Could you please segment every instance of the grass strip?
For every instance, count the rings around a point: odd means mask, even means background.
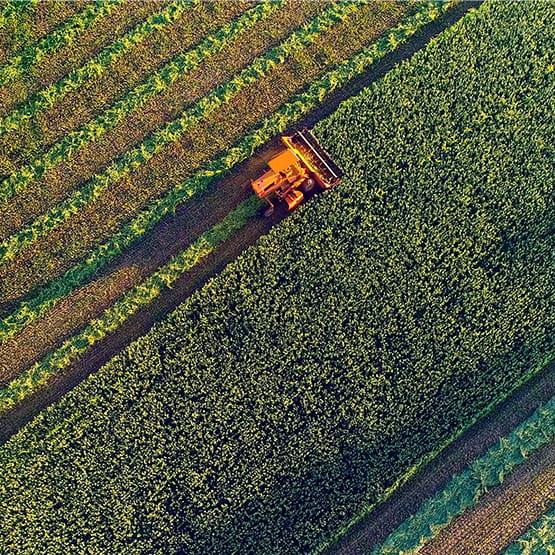
[[[0,30],[8,25],[23,12],[30,8],[33,8],[38,1],[39,0],[22,0],[18,1],[11,1],[5,2],[0,12]]]
[[[294,52],[313,42],[315,38],[346,17],[360,6],[362,2],[357,1],[332,4],[318,16],[295,32],[279,45],[272,48],[263,55],[255,59],[250,66],[215,89],[162,128],[154,132],[141,143],[108,166],[103,173],[92,177],[82,188],[76,191],[61,203],[53,207],[30,224],[0,243],[0,263],[12,260],[21,249],[41,235],[54,229],[100,195],[109,187],[130,173],[163,149],[167,145],[180,139],[189,127],[202,119],[244,88],[251,85]]]
[[[503,551],[503,555],[549,555],[555,553],[555,506],[549,510],[537,521],[519,538],[512,544]]]
[[[388,32],[380,39],[349,60],[341,63],[320,79],[314,82],[304,91],[296,95],[273,114],[264,119],[260,125],[217,159],[206,164],[204,168],[143,210],[108,241],[98,247],[83,260],[44,288],[33,298],[23,303],[10,315],[0,321],[0,341],[4,341],[13,336],[26,325],[37,318],[64,296],[83,283],[146,233],[161,219],[174,211],[179,205],[205,190],[211,183],[225,175],[241,162],[252,156],[256,149],[281,132],[320,103],[335,90],[365,71],[374,63],[404,42],[420,28],[443,14],[452,5],[447,3],[439,5],[431,2],[421,6],[418,12]]]
[[[383,543],[372,551],[371,555],[400,553],[416,551],[433,538],[454,518],[468,509],[477,505],[480,498],[489,489],[502,483],[505,477],[521,464],[535,451],[555,439],[555,397],[536,410],[533,415],[507,436],[503,437],[484,455],[476,459],[461,473],[453,477],[444,489],[425,502],[416,513],[403,522]]]
[[[112,12],[119,3],[111,1],[96,1],[69,19],[66,23],[42,39],[26,48],[21,54],[14,57],[0,67],[0,85],[4,85],[21,79],[31,66],[38,63],[60,48],[75,42],[81,32],[88,28],[92,23]]]
[[[0,389],[0,416],[5,412],[24,400],[45,384],[51,376],[64,370],[90,347],[116,329],[140,309],[146,306],[166,288],[171,288],[172,284],[241,228],[256,214],[262,203],[257,197],[252,196],[241,204],[213,227],[204,233],[192,244],[155,272],[141,284],[137,285],[98,318],[92,321],[84,330],[67,340],[61,347],[50,353],[42,360],[34,365],[12,381],[4,388]]]
[[[22,106],[16,109],[0,119],[0,136],[10,131],[17,130],[24,121],[30,119],[38,112],[48,109],[59,101],[66,95],[103,74],[111,65],[124,56],[129,49],[142,41],[149,35],[176,21],[191,5],[192,1],[170,3],[159,12],[152,15],[146,20],[136,26],[126,34],[109,45],[80,68],[74,70],[60,80],[35,94]]]
[[[39,178],[47,171],[57,164],[70,158],[80,149],[102,136],[115,126],[133,111],[138,109],[157,95],[162,93],[179,78],[197,68],[206,57],[213,55],[230,43],[238,34],[278,10],[282,2],[262,2],[236,19],[220,27],[187,52],[178,55],[138,86],[125,97],[117,102],[105,112],[76,131],[70,133],[30,164],[22,167],[0,184],[0,202],[5,201],[22,190],[31,181]],[[160,27],[160,21],[164,19],[160,13],[149,18],[157,22],[155,26],[148,21],[138,27],[144,28],[140,36],[144,37],[146,28],[151,29]],[[164,10],[171,12],[171,17],[176,18],[171,4]],[[126,41],[126,45],[139,42],[133,38]]]

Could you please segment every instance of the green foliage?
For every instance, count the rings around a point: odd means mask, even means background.
[[[371,555],[407,553],[415,552],[433,538],[454,518],[477,504],[483,494],[490,488],[500,484],[518,465],[523,463],[530,454],[555,439],[555,397],[535,411],[533,415],[507,436],[501,439],[484,455],[473,461],[464,472],[452,478],[445,488],[423,504],[416,513],[405,521],[387,537],[385,541],[373,550]],[[542,536],[538,535],[534,540]]]
[[[146,306],[166,288],[170,288],[175,281],[209,254],[219,245],[229,238],[247,222],[260,208],[261,201],[254,196],[241,204],[211,229],[202,234],[195,242],[173,258],[164,266],[160,268],[146,280],[134,288],[105,312],[101,317],[90,322],[85,329],[69,339],[59,348],[48,355],[16,378],[7,386],[0,390],[0,415],[22,401],[39,388],[46,384],[51,376],[64,370],[77,358],[94,344],[116,329],[140,309]]]
[[[183,15],[192,3],[188,1],[168,3],[161,11],[152,15],[127,33],[106,47],[97,55],[80,67],[72,71],[57,82],[32,96],[24,105],[14,110],[0,119],[0,136],[10,131],[17,130],[25,120],[31,119],[37,112],[45,110],[57,103],[66,95],[98,77],[127,52],[130,48],[144,40],[152,33],[170,25]],[[84,12],[74,17],[79,19]],[[109,3],[110,9],[116,4]],[[88,10],[94,9],[93,4]],[[68,24],[71,28],[73,24],[69,22]]]
[[[308,45],[340,19],[347,17],[350,12],[357,9],[359,2],[340,2],[331,4],[320,15],[293,33],[279,45],[270,49],[263,55],[258,57],[246,68],[233,77],[217,87],[193,105],[182,112],[181,115],[150,135],[141,143],[110,164],[103,173],[92,177],[83,187],[72,193],[69,197],[40,216],[32,222],[0,243],[0,263],[12,260],[22,248],[44,234],[54,229],[103,194],[107,188],[123,178],[151,158],[169,144],[180,139],[191,125],[199,121],[226,102],[231,97],[267,73],[298,49]]]
[[[13,313],[0,321],[0,341],[6,340],[51,307],[61,298],[83,283],[137,240],[161,219],[174,211],[179,205],[205,190],[211,182],[223,176],[239,163],[251,156],[257,149],[320,103],[335,90],[362,73],[371,65],[392,50],[388,37],[390,32],[352,58],[341,63],[320,79],[310,84],[308,88],[292,98],[271,115],[264,119],[259,126],[215,160],[208,163],[203,169],[143,210],[107,242],[100,246],[82,261],[42,290],[36,297],[24,303]],[[403,36],[405,40],[414,34],[420,27],[436,18],[449,8],[449,4],[426,3],[420,6],[419,11],[390,31]]]
[[[12,58],[0,67],[0,85],[4,85],[21,79],[32,66],[42,61],[49,55],[64,46],[71,44],[77,40],[80,34],[94,22],[110,13],[117,6],[119,2],[98,0],[91,3],[84,10],[72,17],[64,24],[37,42],[26,47],[22,53]]]
[[[348,101],[315,128],[316,135],[347,175],[340,185],[297,210],[158,325],[36,419],[1,448],[0,541],[7,552],[177,553],[304,553],[324,544],[423,458],[546,362],[554,354],[553,267],[552,145],[550,52],[555,8],[544,3],[486,3],[360,95]]]
[[[536,522],[517,540],[504,551],[502,555],[553,555],[555,552],[555,506],[549,510]]]
[[[242,31],[255,24],[275,11],[280,7],[280,3],[262,2],[232,22],[224,25],[205,38],[197,45],[185,53],[179,54],[158,71],[153,74],[110,108],[78,130],[70,133],[30,164],[19,168],[11,176],[0,183],[0,202],[6,202],[12,196],[18,193],[33,180],[41,177],[44,173],[58,164],[69,159],[80,149],[99,138],[120,122],[133,111],[139,109],[151,99],[164,91],[179,78],[198,67],[204,58],[214,54],[226,46]],[[155,14],[151,19],[155,21],[156,25],[148,21],[126,36],[126,41],[120,40],[125,46],[136,43],[143,39],[145,34],[169,19],[160,14]],[[171,18],[175,19],[175,10],[171,5],[164,10],[170,13]],[[113,44],[110,49],[120,55],[124,51],[123,47],[115,49]],[[181,10],[183,5],[179,4]]]

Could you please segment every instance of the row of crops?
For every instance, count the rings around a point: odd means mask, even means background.
[[[418,464],[553,357],[553,207],[550,181],[553,75],[549,55],[553,9],[541,3],[488,3],[470,13],[426,48],[316,126],[315,133],[348,175],[339,187],[299,209],[151,331],[0,448],[4,479],[0,484],[1,540],[8,552],[85,550],[90,551],[185,551],[193,553],[250,552],[304,552],[325,544]],[[197,246],[200,252],[219,240],[215,235]],[[171,274],[158,276],[156,288],[165,285]]]
[[[486,491],[502,483],[507,476],[519,465],[525,462],[539,448],[555,440],[555,397],[535,411],[533,415],[507,436],[500,439],[486,454],[471,462],[464,472],[453,477],[445,488],[424,503],[417,512],[404,522],[381,544],[373,549],[372,555],[393,554],[408,552],[416,552],[439,534],[441,530],[448,526],[449,522],[470,508],[477,505]]]
[[[503,555],[509,555],[548,554],[555,549],[555,507],[549,510],[536,522],[519,538],[505,550]]]
[[[223,151],[217,159],[209,162],[188,179],[172,188],[168,193],[140,212],[105,243],[100,245],[84,259],[20,306],[0,323],[0,336],[3,342],[13,337],[105,266],[154,226],[160,219],[174,211],[177,206],[204,191],[209,184],[253,153],[254,149],[263,144],[329,96],[333,91],[363,71],[412,35],[425,24],[441,15],[449,7],[424,4],[414,13],[369,46],[357,52],[354,57],[335,64],[330,69],[299,93],[291,97],[275,111],[260,120],[258,125],[229,149]],[[232,87],[237,87],[256,78],[267,68],[277,64],[284,51],[291,48],[302,50],[305,43],[310,41],[322,31],[322,27],[342,19],[344,15],[363,8],[347,3],[338,5],[330,4],[323,13],[295,32],[282,43],[254,61],[247,69],[209,94],[187,111],[187,115],[173,121],[155,135],[161,141],[155,142],[150,138],[110,166],[101,177],[90,181],[90,190],[95,191],[117,181],[122,174],[133,170],[138,165],[138,158],[145,159],[165,141],[173,139],[182,129],[174,129],[188,117],[199,117],[196,111],[205,111],[210,99],[219,104]],[[9,408],[43,385],[53,372],[66,368],[78,355],[105,334],[106,322],[111,322],[110,329],[114,330],[113,317],[114,311],[119,312],[118,323],[127,318],[135,311],[123,308],[130,305],[125,300],[136,295],[136,291],[130,291],[128,296],[101,316],[101,333],[90,333],[91,326],[99,328],[96,321],[63,344],[60,349],[31,367],[0,392],[3,408]],[[215,51],[219,44],[231,40],[229,34],[238,29],[255,23],[275,10],[275,4],[259,4],[222,28],[229,36],[224,40],[221,28],[179,58],[181,62],[195,64],[200,53],[208,54],[207,48]],[[82,189],[69,198],[78,202],[66,210],[56,209],[55,215],[65,218],[70,211],[78,212],[84,198]],[[162,75],[172,78],[176,59],[148,80],[157,79],[163,88],[167,83],[158,79]],[[137,283],[137,290],[142,292],[151,287],[155,276],[150,275],[143,283]],[[17,235],[25,241],[33,240],[31,236],[21,232]],[[31,175],[25,168],[18,177]],[[344,25],[352,25],[351,20],[346,20]],[[45,166],[38,164],[38,172]],[[44,222],[44,216],[37,221]]]

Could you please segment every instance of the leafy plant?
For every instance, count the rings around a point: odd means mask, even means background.
[[[0,484],[0,542],[11,552],[75,552],[300,553],[318,550],[414,467],[554,356],[552,205],[550,102],[550,27],[555,10],[543,4],[489,2],[482,5],[427,46],[317,125],[314,133],[347,175],[337,187],[300,207],[158,325],[40,415],[0,449],[3,474]]]

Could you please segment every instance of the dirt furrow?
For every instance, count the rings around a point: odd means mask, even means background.
[[[495,555],[515,540],[532,524],[538,519],[555,500],[555,443],[552,442],[530,456],[529,460],[518,467],[507,477],[503,483],[485,494],[477,506],[465,512],[455,519],[432,540],[420,550],[421,555],[467,555],[477,553],[481,555]]]

